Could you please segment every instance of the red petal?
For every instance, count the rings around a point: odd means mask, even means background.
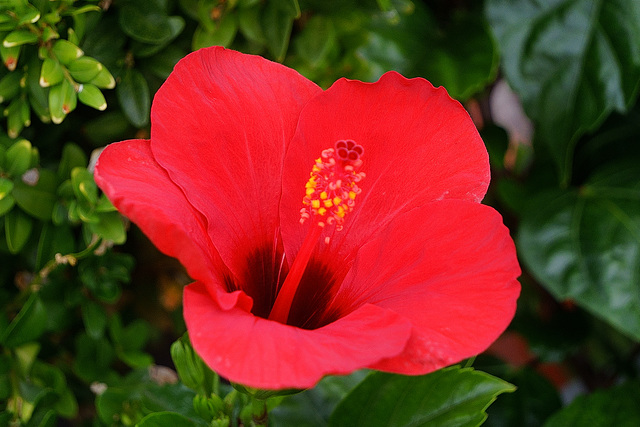
[[[197,282],[186,287],[184,297],[184,315],[194,349],[213,370],[231,381],[262,389],[305,388],[311,387],[326,374],[346,374],[397,354],[404,348],[411,332],[411,325],[404,319],[391,311],[370,305],[366,305],[342,319],[317,330],[305,330],[256,317],[238,308],[226,311],[221,309],[209,295],[202,283]]]
[[[159,164],[167,170],[172,180],[183,190],[191,204],[207,218],[209,235],[224,261],[237,276],[242,276],[246,253],[256,245],[273,246],[273,241],[278,225],[278,206],[281,190],[281,174],[284,153],[294,133],[300,111],[309,98],[322,90],[293,70],[259,57],[215,47],[196,51],[180,61],[155,97],[152,109],[152,151]]]
[[[162,252],[181,261],[191,277],[211,283],[226,271],[207,234],[205,226],[206,222],[200,213],[191,206],[180,189],[170,180],[165,170],[158,165],[150,151],[149,140],[129,140],[109,145],[101,154],[95,168],[95,181],[118,210],[136,224]],[[235,306],[239,294],[228,294],[220,287],[219,292],[219,303],[226,307]],[[245,307],[250,306],[250,301],[244,295],[241,303]]]
[[[423,374],[482,352],[503,332],[513,317],[520,288],[517,278],[520,273],[513,242],[498,213],[490,207],[465,201],[447,200],[428,204],[399,216],[361,248],[334,302],[334,310],[345,313],[364,304],[371,304],[397,312],[413,324],[412,338],[401,355],[373,365],[376,369],[407,374]]]
[[[345,257],[367,240],[370,235],[400,213],[434,200],[451,199],[479,201],[483,198],[490,180],[487,151],[469,115],[459,103],[451,99],[443,88],[435,88],[424,79],[406,79],[397,73],[389,71],[377,83],[365,83],[343,79],[338,81],[329,89],[309,102],[301,113],[298,129],[287,154],[283,179],[283,198],[281,203],[282,231],[287,254],[294,253],[300,245],[301,226],[297,223],[304,193],[304,184],[308,180],[313,161],[324,149],[332,147],[336,141],[350,139],[364,147],[362,171],[366,172],[366,178],[359,183],[362,193],[357,197],[355,210],[347,216],[344,230],[333,237],[330,252]]]

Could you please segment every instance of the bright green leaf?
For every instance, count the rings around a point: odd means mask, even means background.
[[[5,178],[0,177],[0,200],[4,199],[5,197],[9,196],[14,187],[14,183],[10,180]]]
[[[60,83],[64,77],[64,72],[62,67],[60,63],[53,59],[49,58],[45,58],[42,65],[39,83],[41,87],[48,87]]]
[[[572,300],[636,340],[640,340],[640,294],[637,287],[640,279],[640,184],[637,162],[615,164],[592,176],[580,189],[549,191],[531,200],[529,208],[524,210],[517,240],[520,254],[534,276],[559,300]]]
[[[22,48],[22,46],[18,46],[6,47],[4,45],[0,45],[0,56],[4,64],[9,71],[13,71],[16,69]]]
[[[27,171],[31,163],[32,144],[27,140],[21,139],[10,146],[5,153],[5,171],[10,176],[20,176]]]
[[[579,136],[597,128],[612,111],[624,112],[635,102],[640,84],[640,3],[636,0],[557,0],[540,2],[536,0],[489,0],[487,4],[486,14],[502,49],[504,73],[511,86],[520,96],[527,114],[534,120],[536,127],[536,139],[548,147],[561,173],[561,181],[567,185],[571,174],[574,147]]]
[[[101,63],[93,58],[85,56],[83,56],[70,62],[67,67],[71,75],[77,82],[84,83],[88,82],[95,78],[104,67]]]
[[[62,39],[56,41],[52,47],[52,51],[58,60],[63,64],[67,65],[77,58],[81,57],[84,53],[79,47],[72,43],[66,40]]]
[[[78,99],[84,104],[96,109],[100,111],[104,111],[107,107],[106,101],[102,93],[98,87],[94,85],[86,83],[80,86],[78,94]]]
[[[188,418],[178,413],[170,412],[154,412],[143,418],[137,425],[139,427],[193,427],[197,425]]]
[[[108,212],[104,213],[100,213],[98,217],[98,222],[89,224],[89,229],[92,233],[96,234],[106,240],[114,242],[116,244],[123,244],[126,240],[126,231],[122,217],[119,212]]]
[[[94,85],[102,89],[113,89],[116,85],[115,80],[111,74],[106,68],[102,68],[102,70],[98,73],[96,77],[92,79],[89,83]]]
[[[50,88],[49,95],[49,105],[52,123],[60,124],[68,114],[76,108],[77,102],[77,95],[74,87],[67,79],[63,79],[63,81],[59,84]]]
[[[514,391],[515,387],[500,379],[485,373],[468,368],[450,367],[422,376],[404,376],[377,372],[370,375],[341,402],[331,416],[329,426],[359,425],[372,427],[383,426],[463,426],[476,427],[486,419],[485,410],[496,398],[499,394]]]
[[[38,35],[30,31],[24,30],[15,30],[6,36],[3,41],[3,46],[7,48],[18,46],[26,44],[32,44],[36,43],[39,39]]]

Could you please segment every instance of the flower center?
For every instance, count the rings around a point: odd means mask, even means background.
[[[307,220],[313,221],[309,231],[276,298],[274,305],[269,315],[269,319],[283,323],[287,322],[291,306],[301,279],[324,227],[328,225],[335,225],[336,232],[342,230],[345,216],[355,207],[355,198],[361,191],[357,184],[366,175],[358,170],[362,165],[361,157],[364,152],[364,148],[351,140],[340,140],[335,143],[334,147],[323,150],[320,157],[316,159],[308,181],[305,186],[304,207],[300,210],[302,224]],[[325,243],[330,242],[326,237]]]

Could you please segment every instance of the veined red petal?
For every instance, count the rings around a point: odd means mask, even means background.
[[[520,289],[517,279],[520,273],[514,245],[500,215],[492,208],[471,202],[456,200],[443,200],[414,209],[397,217],[360,248],[353,264],[332,305],[334,318],[365,304],[371,304],[394,311],[409,320],[413,326],[412,337],[402,354],[370,366],[376,369],[407,374],[423,374],[482,352],[503,332],[513,318]]]
[[[208,236],[204,217],[188,202],[183,193],[169,178],[165,170],[158,165],[152,154],[147,140],[129,140],[108,145],[101,154],[95,168],[94,176],[97,183],[117,209],[137,225],[163,253],[176,258],[184,265],[191,277],[210,283],[227,272]],[[251,307],[251,300],[241,293],[228,294],[222,287],[216,290],[221,305],[225,307],[235,306],[241,297],[240,304],[244,307]]]
[[[262,389],[310,388],[326,374],[346,374],[398,354],[404,349],[411,333],[411,323],[392,311],[371,305],[364,305],[354,312],[325,327],[314,330],[305,330],[257,317],[239,308],[223,311],[211,297],[202,283],[196,282],[186,287],[184,295],[184,315],[194,349],[213,370],[231,381]]]
[[[293,70],[257,56],[246,55],[219,47],[213,47],[192,53],[179,62],[165,83],[156,94],[151,112],[152,122],[151,133],[152,151],[159,164],[167,170],[171,178],[184,192],[189,201],[207,220],[209,235],[224,261],[237,278],[243,279],[247,253],[257,247],[274,247],[278,228],[278,207],[281,191],[281,177],[284,153],[294,133],[301,109],[311,97],[320,92],[320,88]]]
[[[478,202],[483,198],[490,180],[488,153],[469,115],[457,101],[451,99],[444,88],[435,88],[427,81],[421,78],[407,79],[395,72],[388,72],[376,84],[341,79],[325,92],[313,98],[302,111],[295,136],[285,159],[281,208],[281,226],[287,255],[294,253],[300,245],[303,226],[296,221],[311,167],[321,151],[332,146],[338,140],[353,140],[364,148],[362,171],[367,175],[358,185],[363,192],[357,197],[355,209],[345,217],[344,230],[333,235],[327,251],[343,259],[364,243],[371,234],[402,212],[435,200],[458,199]]]

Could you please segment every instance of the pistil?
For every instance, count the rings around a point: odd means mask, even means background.
[[[321,157],[316,160],[311,172],[309,180],[305,186],[305,194],[301,211],[301,223],[311,219],[312,224],[306,237],[301,246],[279,291],[268,318],[286,325],[289,315],[290,309],[305,271],[324,228],[328,225],[335,226],[336,232],[342,229],[345,216],[355,207],[355,199],[360,190],[357,184],[366,175],[358,170],[362,164],[361,157],[364,151],[362,147],[351,140],[342,140],[337,142],[333,148],[323,150]],[[329,241],[326,237],[325,244]]]

